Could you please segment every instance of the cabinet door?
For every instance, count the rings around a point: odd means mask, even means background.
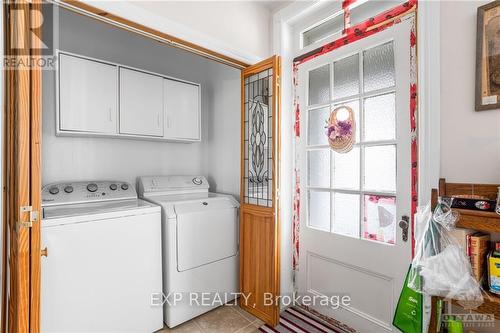
[[[166,133],[165,137],[171,139],[200,140],[200,86],[167,79],[165,79],[166,113]]]
[[[65,54],[59,54],[59,120],[58,129],[64,131],[88,132],[97,133],[116,134],[117,130],[117,67],[112,65]]]
[[[138,135],[163,137],[163,112],[164,107],[163,100],[163,78],[158,76],[124,68],[120,68],[120,133]]]

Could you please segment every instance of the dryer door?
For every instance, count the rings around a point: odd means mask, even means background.
[[[238,253],[238,229],[237,208],[228,200],[208,200],[199,202],[178,204],[174,207],[177,215],[177,253],[178,271],[183,271],[191,269],[233,256]]]

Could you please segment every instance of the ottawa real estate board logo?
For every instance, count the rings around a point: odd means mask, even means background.
[[[4,69],[14,70],[31,69],[54,70],[56,67],[58,44],[59,44],[59,7],[43,1],[39,6],[18,5],[11,1],[3,1],[9,5],[3,7],[6,12],[3,17],[8,19],[9,26],[6,37],[8,42],[4,44],[3,57],[2,65]]]

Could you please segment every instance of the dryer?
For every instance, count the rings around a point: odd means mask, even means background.
[[[41,225],[41,246],[47,248],[47,257],[42,258],[41,281],[41,332],[153,332],[163,327],[162,305],[151,302],[162,292],[161,231],[161,211],[159,207],[138,198],[134,188],[130,183],[115,181],[51,183],[42,189],[43,219]]]
[[[238,280],[239,260],[239,234],[238,203],[233,196],[209,192],[209,184],[204,176],[156,176],[156,177],[139,177],[139,196],[162,207],[163,282],[164,294],[166,298],[164,305],[164,323],[171,328],[236,298],[239,288]]]

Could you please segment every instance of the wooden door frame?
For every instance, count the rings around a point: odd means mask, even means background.
[[[5,68],[4,115],[4,138],[3,157],[4,161],[3,226],[4,233],[2,275],[2,332],[39,332],[40,258],[40,224],[38,216],[41,208],[40,196],[41,192],[40,146],[41,130],[41,68],[20,62],[15,68]],[[5,55],[23,61],[39,59],[41,42],[33,33],[40,34],[41,15],[36,15],[42,4],[38,1],[17,0],[4,4],[4,21]],[[21,45],[21,41],[23,46],[16,49],[14,45]],[[7,238],[10,243],[7,249]],[[19,10],[14,13],[12,9]]]
[[[281,77],[281,58],[275,55],[241,71],[241,136],[240,143],[241,147],[240,158],[241,167],[240,186],[240,292],[244,292],[243,288],[244,282],[244,265],[241,261],[245,254],[244,237],[244,229],[242,225],[244,212],[249,212],[257,216],[269,216],[269,211],[271,211],[275,222],[274,227],[275,239],[271,261],[274,267],[271,278],[272,284],[270,292],[275,296],[273,309],[270,318],[256,309],[242,303],[240,298],[240,307],[263,320],[268,324],[274,327],[279,324],[280,308],[279,300],[280,290],[281,254],[280,235],[281,231],[280,222],[280,171],[281,149],[281,87],[280,83]],[[245,184],[244,177],[245,168],[244,164],[245,156],[245,77],[261,72],[270,68],[274,68],[272,83],[273,88],[272,103],[274,115],[272,120],[273,134],[273,147],[272,156],[273,164],[272,207],[264,207],[256,205],[244,203]]]

